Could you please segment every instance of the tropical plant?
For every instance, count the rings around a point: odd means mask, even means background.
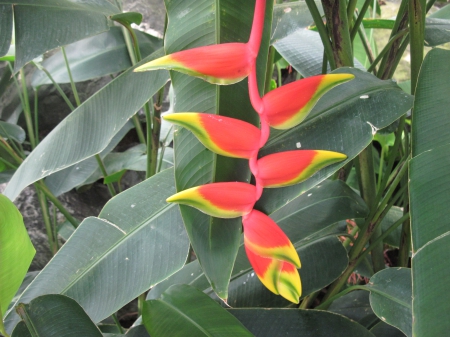
[[[447,140],[445,107],[449,99],[449,51],[435,47],[424,59],[424,45],[434,47],[450,41],[450,5],[426,17],[434,1],[401,1],[395,20],[376,19],[377,1],[296,1],[278,4],[271,1],[204,0],[198,1],[166,0],[166,25],[163,41],[132,29],[143,17],[137,13],[122,13],[120,4],[107,1],[0,2],[0,54],[8,65],[0,82],[0,96],[8,86],[16,86],[25,119],[26,133],[6,115],[0,123],[0,174],[8,184],[0,201],[0,312],[3,318],[0,331],[4,336],[94,336],[126,334],[115,313],[131,300],[138,298],[140,316],[126,336],[283,336],[297,333],[308,336],[444,336],[450,325],[441,315],[447,308],[444,288],[430,285],[448,277],[446,202],[448,175],[445,171]],[[30,183],[36,187],[54,257],[35,278],[23,276],[34,253],[12,201]],[[53,83],[73,112],[44,139],[39,139],[37,112],[33,115],[23,66],[30,62],[38,68],[31,83],[37,91],[42,84]],[[102,178],[112,197],[97,217],[87,217],[80,223],[64,207],[56,196]],[[80,100],[74,82],[122,72],[84,103]],[[398,85],[391,80],[406,48],[411,54],[411,82]],[[146,180],[122,192],[121,179],[126,170],[145,170]],[[133,127],[142,144],[119,154],[111,151]],[[177,125],[174,129],[160,121],[165,86],[169,79],[173,100],[164,119]],[[391,30],[386,45],[375,45],[373,30]],[[63,226],[50,217],[49,201],[64,215],[67,221]],[[42,63],[34,58],[55,46],[62,49]],[[59,83],[70,83],[76,103],[71,102]],[[72,226],[70,238],[59,248],[58,236]],[[285,85],[284,67],[293,71],[296,81]],[[110,315],[117,325],[113,327],[102,324]],[[173,168],[162,169],[173,155]],[[105,48],[95,47],[104,41],[111,43]],[[135,114],[142,107],[145,120]],[[33,22],[46,22],[39,29]]]

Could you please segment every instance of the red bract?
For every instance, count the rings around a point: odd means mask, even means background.
[[[180,192],[168,198],[166,202],[173,202],[192,206],[209,215],[222,218],[233,218],[248,214],[252,209],[256,200],[256,187],[250,184],[238,182],[224,182],[222,183],[215,183],[194,187]]]
[[[248,159],[257,154],[259,148],[259,144],[261,136],[261,132],[258,128],[251,124],[237,119],[212,114],[200,113],[177,113],[165,116],[164,119],[168,121],[184,127],[191,131],[202,143],[207,148],[216,153],[224,156],[242,158]]]
[[[244,238],[244,243],[247,255],[251,264],[262,283],[270,290],[276,294],[279,294],[291,301],[298,304],[301,293],[301,284],[299,275],[296,268],[300,268],[300,261],[297,252],[288,238],[275,222],[266,215],[258,211],[254,210],[243,218]]]
[[[307,78],[287,84],[269,92],[262,98],[263,106],[263,114],[270,126],[279,129],[289,129],[301,123],[307,116],[317,102],[327,91],[340,84],[349,81],[355,77],[350,74],[326,74]]]
[[[329,165],[347,159],[346,155],[337,152],[316,150],[296,150],[272,154],[258,159],[258,178],[259,182],[262,186],[271,188],[276,187],[281,187],[296,184],[307,179],[319,170]]]
[[[242,43],[228,43],[224,44],[205,46],[178,52],[162,57],[147,63],[133,70],[137,72],[159,69],[175,70],[192,76],[199,77],[213,84],[232,84],[240,81],[247,77],[250,71],[251,59],[248,44]]]

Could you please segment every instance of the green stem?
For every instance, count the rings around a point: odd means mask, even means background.
[[[39,87],[40,86],[36,87],[34,101],[34,120],[35,124],[34,126],[34,130],[36,137],[36,145],[40,144],[39,143],[39,134],[38,111],[38,93]]]
[[[325,75],[326,73],[327,75],[328,69],[328,59],[326,54],[324,50],[322,65],[322,71],[321,73]]]
[[[349,265],[342,275],[330,286],[327,293],[324,298],[324,302],[319,306],[315,309],[325,309],[335,300],[334,296],[337,294],[347,281],[348,277],[352,274],[354,270],[358,265],[364,259],[365,255],[372,251],[374,247],[378,246],[379,244],[383,242],[384,238],[388,236],[391,232],[403,222],[409,214],[404,216],[396,222],[386,231],[371,244],[368,249],[362,252],[362,256],[358,256],[351,260],[350,259]]]
[[[70,67],[65,50],[64,46],[62,46],[61,49],[64,59],[66,67],[69,77],[72,90],[77,106],[80,106],[81,104],[78,93],[76,87],[75,83],[73,80],[73,79]]]
[[[28,134],[30,141],[33,150],[36,146],[36,142],[33,125],[31,114],[31,111],[29,103],[27,86],[26,85],[26,81],[24,72],[22,67],[22,69],[20,69],[20,79],[21,81],[24,100],[25,105],[23,107],[24,114],[27,127]]]
[[[42,65],[35,63],[35,65],[39,70],[43,71],[50,80],[57,90],[58,92],[69,107],[71,110],[71,111],[75,110],[75,108],[73,104],[72,104],[67,96],[59,85],[53,78],[46,68],[45,70],[45,68]]]
[[[336,65],[333,54],[333,50],[328,34],[327,30],[323,22],[319,11],[314,1],[315,0],[305,0],[311,15],[318,30],[329,63],[332,70],[336,69]]]
[[[403,221],[402,228],[399,245],[399,249],[398,266],[408,267],[409,263],[409,256],[411,249],[411,226],[410,221]],[[409,201],[406,197],[403,203],[403,210],[404,214],[409,213]],[[408,175],[402,181],[403,186],[408,186]],[[408,191],[406,191],[405,195],[408,195]]]
[[[17,169],[17,166],[14,165],[9,162],[3,158],[0,157],[0,162],[2,162],[11,169]]]
[[[120,323],[117,317],[117,314],[115,313],[111,315],[120,333],[121,334],[125,333],[124,332],[123,328]]]
[[[277,61],[276,65],[277,75],[277,81],[278,87],[281,87],[282,85],[282,73],[281,68],[278,63]]]
[[[425,0],[409,0],[409,14],[410,36],[410,43],[411,65],[411,94],[414,95],[417,82],[424,55],[424,34],[425,24],[426,2]]]
[[[364,28],[360,26],[358,29],[358,34],[362,43],[364,49],[369,61],[372,64],[374,62],[375,58],[369,42],[365,32]],[[377,70],[373,69],[374,75],[376,75],[376,71]]]
[[[373,147],[371,143],[366,149],[361,152],[359,156],[360,172],[360,177],[362,189],[361,192],[363,198],[371,211],[378,206],[375,204],[376,198],[376,184],[373,160]],[[372,257],[374,270],[377,271],[384,269],[385,263],[384,265],[383,245],[381,244],[375,248]],[[370,242],[375,241],[382,233],[380,228],[373,231],[371,235]],[[358,235],[366,234],[370,226],[367,226],[361,230],[365,232]]]
[[[269,92],[271,87],[271,83],[274,67],[275,48],[272,46],[270,46],[266,68],[264,93],[268,93]]]
[[[35,185],[39,190],[43,192],[48,199],[52,202],[65,217],[76,229],[79,226],[79,222],[67,211],[61,203],[53,194],[48,188],[43,181],[38,181]]]
[[[367,71],[372,72],[375,68],[376,66],[390,50],[393,44],[399,39],[403,37],[408,33],[409,29],[405,29],[399,32],[391,38],[383,49],[380,53],[371,64]]]
[[[332,47],[334,60],[337,68],[346,66],[353,67],[353,51],[348,23],[347,10],[347,5],[346,0],[322,0],[322,4],[327,22],[327,27],[329,34],[331,37],[331,45]]]
[[[104,178],[106,178],[108,175],[106,168],[99,154],[97,154],[96,153],[95,158],[102,173]],[[107,185],[110,195],[113,197],[117,194],[114,187],[112,183],[108,183],[105,185]]]
[[[162,104],[164,92],[164,87],[159,89],[157,101],[154,107],[153,113],[152,134],[151,133],[152,150],[151,154],[152,158],[151,174],[153,175],[156,174],[157,170],[158,153],[160,142],[161,120],[161,114]]]
[[[306,309],[310,308],[312,304],[313,304],[317,297],[320,293],[320,289],[319,291],[314,292],[304,298],[299,307],[301,309]]]
[[[45,227],[47,233],[49,246],[52,253],[54,255],[56,254],[57,250],[55,243],[56,239],[53,228],[50,218],[48,207],[48,203],[46,198],[44,194],[37,188],[37,194],[41,209]]]
[[[351,31],[350,36],[352,42],[356,36],[356,35],[358,32],[359,27],[360,27],[369,6],[372,1],[373,0],[366,0],[363,5],[360,12],[359,13],[354,25]]]
[[[428,13],[429,11],[432,7],[436,1],[437,0],[429,0],[426,5],[426,12]]]
[[[138,296],[138,316],[142,316],[144,305],[144,304],[146,300],[146,293],[144,293]]]
[[[393,74],[394,71],[398,62],[394,61],[402,56],[403,52],[401,49],[402,41],[397,39],[392,45],[388,53],[386,53],[381,62],[378,72],[378,77],[382,79],[386,79],[390,78],[389,74]],[[390,40],[399,32],[408,27],[408,4],[409,0],[402,0],[397,15],[389,40]]]
[[[152,171],[153,163],[152,148],[153,150],[153,142],[151,141],[152,137],[152,115],[150,109],[149,104],[145,103],[144,108],[147,124],[146,122],[147,140],[147,157],[146,176],[146,180],[154,174]],[[149,103],[153,105],[153,99],[150,99]]]
[[[351,27],[353,23],[352,20],[354,16],[357,3],[357,0],[350,0],[348,1],[347,12],[347,16],[349,21],[348,22],[349,27]]]

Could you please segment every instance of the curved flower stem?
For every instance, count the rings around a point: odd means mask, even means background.
[[[256,2],[253,21],[252,28],[250,36],[248,43],[250,50],[256,61],[256,58],[259,52],[263,32],[264,28],[264,22],[265,14],[266,0],[256,0]]]

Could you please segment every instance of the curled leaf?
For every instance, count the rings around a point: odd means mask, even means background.
[[[168,198],[166,202],[173,202],[192,206],[209,215],[221,218],[233,218],[248,214],[252,209],[256,200],[256,187],[250,184],[238,182],[224,182],[222,183],[215,183],[198,186],[180,192]]]
[[[270,188],[288,186],[299,183],[307,179],[321,169],[329,165],[346,159],[347,155],[338,152],[319,150],[296,150],[292,151],[287,151],[273,154],[263,157],[258,160],[258,178],[260,183],[263,187]]]
[[[243,158],[248,159],[259,151],[259,143],[261,136],[260,130],[252,124],[236,119],[213,114],[199,113],[177,113],[164,116],[165,120],[184,127],[192,132],[206,148],[218,154],[229,157]]]
[[[262,98],[264,106],[264,114],[266,119],[270,126],[277,129],[289,129],[301,123],[307,116],[320,98],[329,90],[338,85],[353,79],[355,75],[349,74],[328,74],[309,77],[283,86],[269,92]]]
[[[133,70],[137,72],[159,69],[175,70],[189,75],[201,78],[211,83],[226,85],[236,83],[247,77],[250,71],[251,59],[248,44],[242,43],[226,43],[200,47],[173,53],[147,63]]]

